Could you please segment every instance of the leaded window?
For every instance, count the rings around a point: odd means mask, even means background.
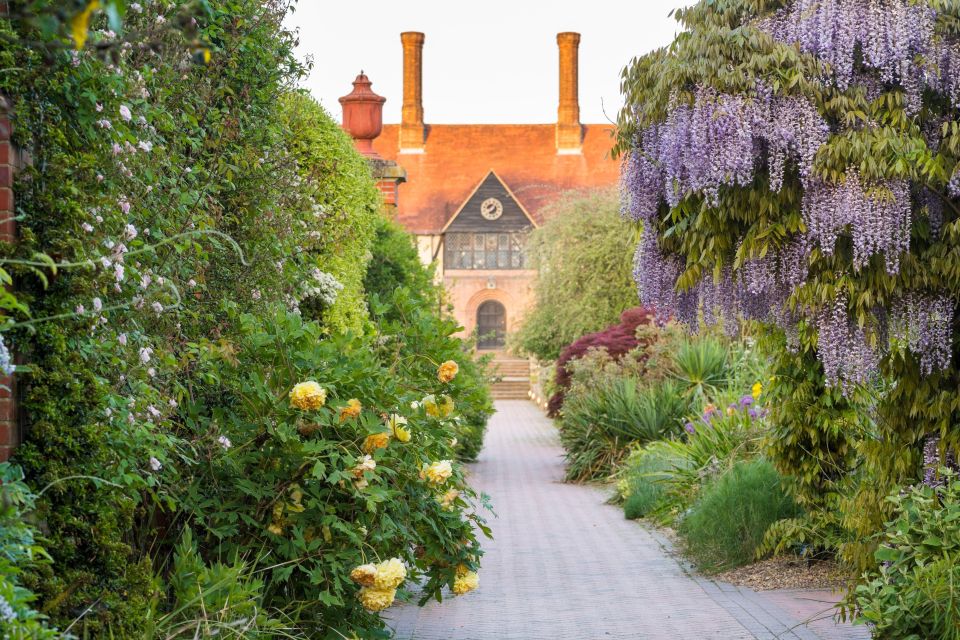
[[[467,269],[523,269],[525,265],[524,249],[526,233],[461,233],[447,233],[444,238],[445,248],[445,270]]]

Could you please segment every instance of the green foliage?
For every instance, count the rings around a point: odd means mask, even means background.
[[[956,475],[944,470],[946,485],[937,487],[916,486],[905,492],[891,494],[889,500],[895,512],[895,518],[887,524],[876,553],[877,568],[869,571],[849,602],[859,613],[858,622],[874,624],[874,637],[883,639],[916,640],[931,638],[954,640],[960,637],[960,482],[956,482]]]
[[[434,282],[433,266],[424,266],[418,255],[413,236],[394,220],[380,216],[375,227],[375,234],[364,282],[365,291],[371,296],[375,295],[384,300],[390,300],[397,288],[406,288],[414,296],[425,302],[440,307],[440,292]]]
[[[621,313],[637,304],[636,287],[632,279],[632,249],[636,239],[636,232],[631,224],[621,219],[617,194],[613,191],[584,194],[572,194],[551,207],[545,224],[530,235],[527,251],[532,266],[540,271],[534,288],[536,302],[514,339],[519,348],[543,360],[555,360],[563,349],[583,335],[597,331],[616,323]]]
[[[877,404],[863,391],[848,399],[837,390],[825,386],[822,370],[812,351],[792,352],[772,338],[774,377],[766,389],[769,400],[771,430],[766,434],[764,450],[781,473],[785,475],[792,495],[807,510],[803,516],[771,528],[762,550],[780,553],[789,550],[818,555],[825,553],[835,555],[855,576],[873,564],[874,535],[890,512],[890,504],[883,498],[891,489],[892,478],[876,471],[875,465],[865,464],[862,452],[865,442],[880,436],[871,418]]]
[[[701,402],[716,395],[729,384],[731,373],[727,345],[715,338],[704,336],[697,337],[681,341],[672,356],[674,376],[683,386],[684,393]]]
[[[27,520],[35,505],[36,497],[23,482],[23,475],[18,467],[5,462],[0,464],[0,618],[3,622],[4,637],[43,640],[52,640],[63,636],[47,626],[45,617],[33,608],[34,595],[19,582],[20,575],[25,569],[46,563],[48,557],[45,550],[35,540],[36,530]]]
[[[608,382],[587,392],[568,396],[559,425],[561,440],[567,452],[567,479],[577,481],[600,479],[609,475],[617,461],[622,458],[630,444],[650,442],[678,432],[684,416],[689,410],[689,404],[683,397],[678,386],[672,383],[643,389],[640,379],[628,377]]]
[[[664,441],[652,443],[633,452],[625,464],[624,512],[628,520],[652,516],[657,512],[670,507],[666,504],[667,492],[666,484],[675,472],[688,466],[688,459],[673,448],[664,445]]]
[[[145,630],[143,637],[149,640],[194,638],[198,635],[222,637],[234,640],[250,640],[279,637],[292,638],[305,638],[298,631],[267,615],[262,606],[264,580],[255,576],[248,565],[240,560],[229,564],[216,561],[209,565],[204,562],[189,529],[185,529],[182,540],[174,550],[174,558],[169,577],[171,602],[167,613]]]
[[[331,189],[330,181],[296,189],[305,170],[291,156],[280,109],[287,81],[301,72],[293,56],[293,35],[279,28],[285,8],[282,3],[213,3],[197,23],[205,38],[218,41],[218,56],[210,65],[196,68],[134,46],[108,64],[89,52],[55,51],[47,56],[30,44],[10,47],[12,72],[0,77],[0,91],[14,98],[17,144],[32,151],[33,163],[18,175],[17,196],[21,242],[14,250],[19,258],[45,252],[63,263],[97,263],[97,268],[62,268],[46,282],[30,269],[17,269],[18,293],[37,317],[70,314],[80,304],[90,311],[63,322],[42,324],[14,334],[14,347],[29,363],[22,404],[31,421],[17,456],[33,486],[53,485],[36,509],[49,530],[52,564],[23,575],[53,619],[81,634],[138,637],[158,593],[153,558],[144,552],[153,536],[141,506],[159,498],[147,463],[152,456],[168,463],[179,443],[172,425],[180,419],[171,406],[199,383],[179,356],[190,341],[211,334],[227,341],[232,329],[222,321],[220,302],[233,299],[248,309],[295,295],[316,264],[300,247],[311,248],[312,198]],[[160,43],[179,41],[179,34],[151,30],[159,15],[178,8],[154,3],[126,17],[127,28],[148,30]],[[2,25],[14,43],[44,38],[25,20]],[[183,230],[229,234],[243,250],[244,258],[215,236],[181,236]],[[76,474],[102,478],[114,484],[65,479]],[[95,298],[102,301],[105,324],[94,314]],[[140,359],[141,349],[153,349],[149,362]],[[99,13],[93,28],[106,26]]]
[[[365,158],[354,152],[352,139],[317,102],[304,93],[285,94],[282,104],[281,123],[290,142],[289,151],[301,169],[301,180],[321,188],[310,203],[314,220],[307,218],[300,223],[309,227],[318,224],[326,231],[316,237],[313,249],[319,270],[334,276],[343,286],[332,305],[322,305],[320,315],[331,331],[360,331],[366,318],[366,308],[364,299],[365,269],[374,235],[382,228],[378,194]]]
[[[199,67],[173,52],[183,33],[153,27],[191,7],[193,2],[148,3],[124,17],[124,29],[156,38],[156,47],[108,47],[103,13],[93,13],[90,45],[75,55],[31,20],[1,20],[0,93],[14,97],[17,144],[31,151],[32,164],[16,175],[19,245],[0,248],[0,255],[32,317],[60,320],[36,323],[21,309],[15,329],[3,334],[26,364],[17,379],[29,425],[16,456],[31,487],[48,486],[31,517],[42,523],[51,562],[23,563],[18,581],[37,595],[37,609],[82,637],[191,637],[199,628],[239,637],[384,635],[379,617],[361,611],[348,572],[363,560],[397,555],[428,580],[425,593],[436,596],[460,563],[475,568],[479,556],[466,489],[446,507],[419,478],[418,457],[475,453],[491,409],[485,376],[426,293],[402,291],[365,299],[365,271],[378,226],[380,198],[365,162],[333,120],[312,99],[291,90],[304,71],[294,56],[295,35],[282,26],[291,4],[283,0],[209,1],[195,23],[199,40],[214,43],[211,63]],[[361,491],[350,471],[367,430],[384,429],[383,414],[408,415],[414,439],[410,446],[391,443],[397,464],[381,451],[376,474]],[[284,396],[300,374],[329,384],[329,405],[302,434]],[[440,418],[411,413],[410,403],[429,393],[451,399],[458,411]],[[341,423],[333,411],[354,394],[367,408],[358,423]],[[437,364],[446,360],[458,361],[462,373],[448,385],[437,380]],[[429,277],[403,266],[395,277],[428,292]],[[93,42],[114,52],[108,61],[91,53]],[[185,543],[185,528],[194,532],[195,548]],[[52,256],[37,267],[36,254]]]
[[[758,456],[760,451],[760,435],[766,427],[765,421],[757,411],[752,415],[748,409],[728,407],[726,411],[720,412],[708,405],[706,414],[691,419],[685,426],[685,436],[655,442],[633,454],[628,462],[621,485],[621,493],[628,493],[637,482],[656,485],[657,499],[647,516],[667,525],[673,524],[695,502],[704,486],[727,471],[739,461],[750,460]],[[641,471],[648,455],[655,459],[649,463],[657,468],[663,462],[670,468],[660,473],[651,474]]]
[[[453,577],[453,566],[476,566],[480,552],[472,525],[483,523],[469,508],[471,496],[460,473],[446,484],[435,486],[418,478],[424,464],[452,457],[452,418],[433,418],[422,408],[410,409],[427,395],[448,395],[460,404],[463,381],[440,384],[432,358],[457,347],[449,337],[456,325],[440,322],[408,300],[395,300],[410,324],[382,327],[402,329],[400,334],[384,332],[372,340],[349,335],[321,336],[321,326],[286,312],[262,319],[249,314],[240,318],[242,332],[233,355],[227,358],[212,345],[201,345],[195,356],[197,368],[210,383],[205,393],[185,407],[191,455],[208,459],[166,487],[195,531],[200,546],[232,558],[250,557],[264,581],[264,605],[271,610],[295,608],[304,628],[316,634],[332,629],[372,634],[381,624],[378,616],[365,612],[355,597],[357,588],[347,577],[351,569],[365,563],[399,556],[411,569],[410,582],[425,578],[424,597],[434,597]],[[292,406],[286,395],[296,383],[317,380],[327,391],[326,406],[310,412]],[[383,415],[406,416],[412,437],[407,444],[393,437],[385,448],[372,449],[364,440],[387,429]],[[364,406],[359,416],[342,419],[340,411],[353,398]],[[454,508],[446,508],[439,500],[448,489],[459,489],[460,495]],[[377,467],[358,476],[354,473],[366,453],[371,453]],[[233,445],[229,449],[219,444],[222,435]]]
[[[682,522],[681,531],[688,551],[701,569],[708,571],[717,571],[735,567],[751,561],[769,526],[779,520],[797,515],[800,509],[783,488],[778,472],[767,460],[759,459],[739,462],[707,487]]]
[[[880,319],[902,293],[937,292],[955,300],[960,294],[960,221],[946,185],[957,168],[959,132],[948,99],[926,90],[919,109],[911,109],[902,85],[887,83],[873,96],[858,81],[840,90],[823,62],[794,45],[777,41],[757,25],[784,5],[778,1],[759,0],[703,1],[676,13],[683,29],[672,44],[633,61],[621,73],[626,105],[620,116],[618,150],[629,150],[642,129],[662,121],[677,104],[691,104],[697,86],[753,99],[760,84],[778,96],[807,98],[829,125],[830,137],[814,158],[812,176],[836,185],[844,180],[848,168],[855,168],[866,183],[908,179],[914,192],[929,192],[944,201],[945,222],[937,233],[929,222],[929,208],[914,198],[909,252],[902,254],[899,272],[891,273],[878,255],[862,268],[853,264],[853,241],[844,231],[832,255],[816,248],[810,253],[804,283],[791,292],[785,308],[801,319],[791,351],[776,354],[774,411],[769,456],[780,471],[793,478],[795,495],[809,508],[841,509],[840,525],[853,541],[841,553],[854,568],[873,564],[871,537],[891,514],[883,496],[918,477],[921,443],[931,434],[941,435],[948,450],[960,448],[960,397],[956,393],[960,378],[956,365],[923,377],[916,356],[895,347],[884,351],[879,388],[859,389],[850,399],[824,386],[823,370],[817,360],[818,336],[811,320],[843,294],[851,320],[865,330],[872,346],[885,346]],[[679,258],[685,267],[677,286],[684,291],[727,266],[737,271],[747,260],[776,252],[806,230],[801,209],[805,186],[795,166],[790,166],[782,189],[774,192],[764,169],[750,183],[720,188],[716,202],[691,194],[669,210],[664,205],[651,231],[657,234],[661,249]],[[942,10],[936,25],[936,39],[954,37],[956,12],[940,2],[921,2]],[[954,364],[960,337],[956,321],[952,331]],[[848,483],[843,477],[855,468],[859,478]],[[862,66],[857,50],[857,73],[874,71]]]
[[[435,315],[439,321],[443,293],[433,280],[432,267],[427,267],[420,261],[412,236],[395,221],[382,217],[377,222],[374,243],[370,250],[372,255],[363,285],[371,299],[387,301],[372,313],[375,321],[385,333],[405,333],[405,324],[415,321],[405,313],[408,306],[415,305],[421,315]],[[491,357],[465,353],[458,342],[449,340],[440,344],[433,357],[438,362],[452,359],[459,363],[460,369],[457,380],[462,389],[463,399],[460,414],[455,422],[456,453],[458,458],[465,461],[475,460],[481,449],[487,423],[494,410],[489,388],[491,376],[489,365]],[[405,304],[391,304],[396,300],[410,300]]]

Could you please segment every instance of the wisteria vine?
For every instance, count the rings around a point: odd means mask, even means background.
[[[852,273],[867,270],[876,257],[888,275],[896,277],[909,250],[915,211],[926,211],[931,233],[937,234],[945,223],[944,196],[904,179],[867,180],[855,165],[829,181],[814,168],[819,151],[854,124],[830,125],[811,100],[757,82],[749,92],[728,94],[698,83],[686,96],[672,95],[665,118],[640,128],[623,163],[621,182],[624,215],[646,227],[635,255],[634,274],[643,303],[656,309],[661,318],[671,317],[689,325],[721,323],[733,331],[739,318],[774,322],[796,339],[798,322],[804,315],[819,335],[817,350],[828,382],[846,392],[875,378],[882,359],[891,349],[914,353],[924,376],[950,367],[955,305],[950,297],[939,291],[913,291],[878,302],[868,324],[853,320],[847,295],[839,292],[833,301],[816,309],[798,309],[790,304],[792,294],[808,280],[812,251],[829,259],[841,245],[850,252]],[[825,75],[818,80],[835,91],[862,89],[871,102],[892,88],[902,90],[906,114],[919,114],[925,90],[939,93],[960,108],[960,45],[952,35],[937,33],[938,12],[927,3],[903,0],[795,0],[782,9],[750,24],[783,45],[794,46],[824,63]],[[736,265],[732,255],[716,279],[711,273],[687,289],[678,290],[678,282],[695,264],[661,246],[658,227],[671,210],[692,197],[696,206],[721,207],[723,190],[762,186],[775,193],[783,190],[788,174],[802,190],[802,232],[769,245],[763,256],[741,255]],[[926,123],[922,134],[931,150],[940,147],[939,130],[947,120]],[[960,164],[945,194],[960,199]]]

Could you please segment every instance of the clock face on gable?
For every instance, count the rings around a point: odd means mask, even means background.
[[[503,213],[503,205],[501,201],[496,198],[491,197],[486,199],[481,203],[480,210],[481,214],[485,219],[493,221],[499,219]]]
[[[461,232],[475,232],[484,233],[496,231],[498,233],[525,232],[536,226],[533,219],[506,184],[491,170],[466,198],[448,222],[444,230],[454,233]]]

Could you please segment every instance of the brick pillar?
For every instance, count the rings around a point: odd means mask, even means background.
[[[373,175],[377,182],[377,186],[383,197],[383,201],[389,211],[396,212],[399,198],[399,185],[406,181],[406,171],[396,162],[377,158],[368,160]]]
[[[0,94],[0,241],[11,242],[16,241],[16,224],[14,218],[14,202],[13,185],[14,151],[11,140],[12,128],[10,114],[10,102]],[[14,392],[14,377],[0,375],[0,385],[6,388],[0,390],[0,462],[6,461],[11,455],[15,446],[19,441],[19,431],[17,427],[17,413]],[[0,0],[0,16],[6,15],[8,9],[6,1]]]

